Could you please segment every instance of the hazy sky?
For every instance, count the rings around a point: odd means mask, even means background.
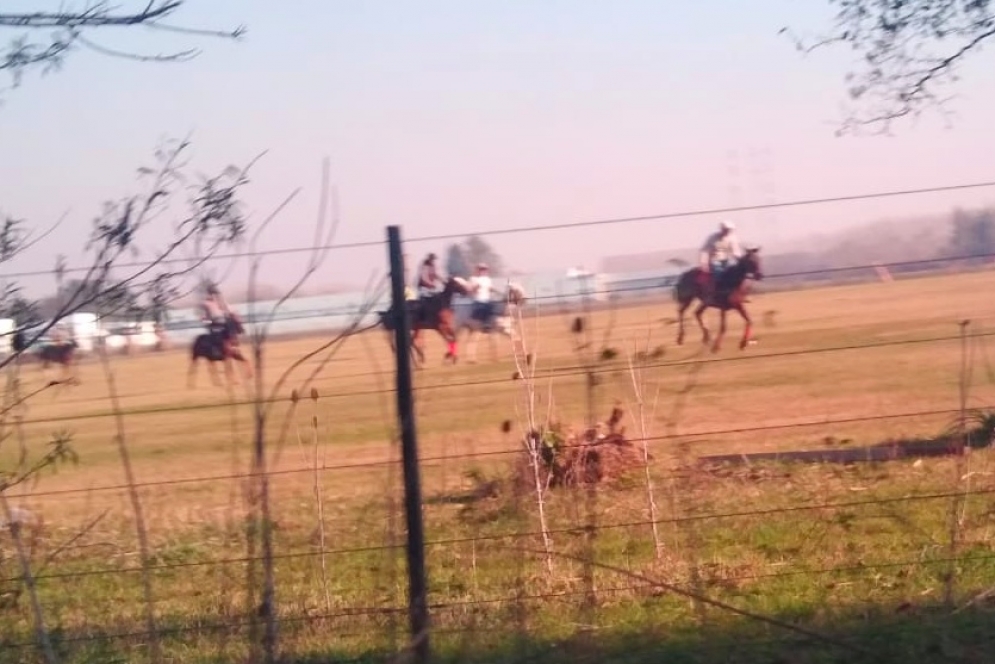
[[[104,46],[150,53],[192,46],[203,48],[201,57],[184,64],[143,64],[79,51],[53,76],[29,76],[20,89],[4,92],[0,115],[0,209],[43,225],[72,209],[63,231],[5,270],[50,267],[57,253],[76,254],[102,201],[133,191],[136,167],[147,162],[160,137],[193,134],[196,163],[206,172],[271,151],[256,168],[247,200],[261,217],[297,185],[306,190],[263,238],[265,247],[307,246],[311,239],[322,157],[329,157],[341,204],[340,242],[381,240],[386,224],[401,224],[406,237],[485,230],[994,179],[995,135],[988,125],[995,102],[995,72],[986,53],[962,71],[951,126],[936,114],[899,127],[897,137],[836,138],[833,133],[846,98],[843,78],[855,56],[845,48],[802,57],[777,30],[788,24],[804,34],[827,26],[832,14],[826,2],[789,0],[629,0],[623,3],[571,0],[372,2],[323,0],[211,2],[190,0],[174,22],[217,29],[246,24],[249,33],[239,44],[142,30],[91,35]],[[492,241],[512,267],[527,270],[595,263],[602,255],[694,245],[719,222],[717,217],[699,217],[496,237]],[[986,203],[995,193],[984,191],[739,214],[742,238],[770,246],[794,237],[876,219]],[[373,270],[385,270],[384,248],[332,252],[319,280],[363,282]],[[263,282],[285,282],[306,261],[304,255],[267,260]],[[409,246],[412,260],[444,243]],[[4,2],[6,10],[60,3]]]

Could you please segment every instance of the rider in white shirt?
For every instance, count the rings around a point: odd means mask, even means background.
[[[728,268],[733,260],[741,257],[743,253],[735,233],[735,226],[731,221],[725,220],[721,222],[719,230],[709,235],[702,247],[700,253],[700,268],[707,277],[706,285],[711,292],[722,273]]]
[[[494,316],[494,304],[492,300],[493,286],[488,267],[485,263],[479,263],[476,268],[476,272],[470,279],[470,283],[473,300],[473,306],[471,314],[471,318],[480,322],[483,327],[488,327]]]

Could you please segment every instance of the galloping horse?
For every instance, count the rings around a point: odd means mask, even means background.
[[[244,327],[239,317],[235,313],[231,313],[226,316],[224,323],[219,331],[200,334],[195,338],[191,350],[191,359],[188,372],[188,387],[194,387],[197,362],[201,358],[207,360],[212,380],[216,386],[220,384],[214,362],[224,362],[226,376],[230,385],[233,380],[231,361],[236,360],[242,364],[246,380],[250,379],[252,375],[252,369],[247,359],[240,350],[238,343],[238,336],[244,333]]]
[[[420,364],[425,362],[424,351],[419,343],[421,330],[436,330],[447,343],[446,360],[457,361],[457,340],[454,322],[455,318],[452,302],[454,295],[458,293],[464,295],[469,294],[469,287],[465,280],[458,277],[448,277],[442,291],[420,300],[407,300],[406,304],[411,330],[410,348],[414,350]],[[380,311],[378,315],[380,324],[389,332],[395,331],[394,319],[391,311]],[[396,352],[393,336],[391,336],[391,348]]]
[[[47,343],[39,347],[36,352],[41,364],[42,371],[46,371],[52,362],[62,366],[63,381],[72,381],[78,383],[78,373],[75,353],[79,344],[73,339],[54,343]]]
[[[455,311],[455,325],[457,332],[457,336],[465,330],[467,331],[467,345],[470,362],[476,362],[476,346],[475,333],[481,332],[489,336],[495,332],[514,339],[515,332],[513,315],[516,307],[520,307],[526,300],[524,289],[519,284],[509,283],[503,298],[495,303],[492,320],[486,322],[474,318],[472,314],[472,307],[458,307]],[[492,355],[497,355],[492,336],[491,343]]]
[[[67,341],[53,340],[44,342],[31,354],[27,353],[29,349],[28,336],[24,329],[18,329],[12,334],[11,349],[16,355],[15,363],[19,364],[33,356],[39,361],[41,370],[45,372],[52,363],[61,365],[63,369],[63,378],[61,382],[78,382],[78,373],[75,353],[78,347],[77,342],[71,338]]]
[[[702,320],[702,314],[709,307],[719,308],[721,317],[720,328],[712,347],[712,352],[718,352],[726,327],[726,314],[731,309],[737,311],[744,318],[745,327],[739,348],[744,349],[751,340],[752,322],[743,305],[746,297],[746,279],[751,277],[757,280],[763,280],[759,255],[760,247],[748,248],[741,260],[720,275],[710,296],[707,292],[707,280],[710,276],[699,267],[693,268],[683,273],[674,288],[673,294],[678,303],[679,329],[677,343],[682,345],[684,338],[684,315],[689,306],[697,299],[701,302],[694,314],[703,334],[703,343],[708,343],[711,335]]]

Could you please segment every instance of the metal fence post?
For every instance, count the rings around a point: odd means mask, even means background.
[[[409,349],[411,332],[406,304],[404,260],[399,226],[389,226],[387,230],[390,267],[392,302],[391,313],[394,322],[396,369],[396,398],[401,437],[407,535],[407,557],[409,584],[409,615],[415,659],[421,664],[429,661],[430,651],[424,540],[416,426],[414,414],[412,380]]]

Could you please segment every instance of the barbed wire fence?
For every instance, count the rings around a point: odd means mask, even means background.
[[[208,649],[231,661],[253,654],[260,661],[304,661],[318,653],[359,661],[373,653],[404,653],[418,660],[471,661],[490,651],[520,662],[568,654],[579,662],[608,657],[613,625],[637,626],[648,643],[692,628],[710,636],[692,647],[730,661],[765,648],[821,646],[870,656],[894,651],[841,632],[818,603],[886,600],[895,613],[920,611],[919,627],[926,636],[951,629],[945,617],[982,603],[995,562],[989,530],[993,491],[987,457],[961,452],[983,445],[970,414],[995,410],[995,398],[972,399],[975,369],[987,362],[986,341],[992,333],[975,320],[945,334],[884,340],[714,356],[652,357],[653,347],[667,345],[647,332],[639,343],[619,330],[618,318],[626,303],[567,305],[552,297],[534,301],[518,322],[528,341],[527,377],[511,375],[506,363],[449,374],[409,372],[409,384],[390,385],[400,370],[374,366],[378,350],[366,348],[370,370],[340,373],[331,368],[299,389],[166,407],[125,403],[114,409],[20,418],[23,428],[85,427],[88,441],[111,440],[114,417],[125,416],[130,430],[169,435],[167,422],[203,416],[200,435],[161,454],[164,477],[127,482],[99,481],[67,488],[23,487],[15,498],[45,514],[62,506],[85,525],[53,531],[6,514],[5,521],[35,563],[29,581],[37,588],[38,610],[55,621],[47,656],[22,612],[27,576],[1,563],[0,600],[8,603],[0,644],[14,661],[90,661],[134,648],[138,658],[156,659],[147,646],[154,640],[171,653]],[[909,408],[829,418],[792,417],[777,403],[778,423],[739,412],[732,427],[687,420],[687,405],[723,380],[713,372],[745,371],[737,389],[749,389],[749,376],[773,360],[797,361],[954,347],[960,354],[949,407]],[[852,429],[881,422],[950,423],[956,427],[943,443],[962,453],[929,461],[929,472],[919,472],[913,459],[890,471],[879,460],[908,453],[897,443],[864,454],[875,463],[837,466],[826,455],[822,465],[793,467],[729,450],[729,440],[772,436],[771,454],[791,454],[779,432]],[[604,416],[625,401],[629,421],[642,401],[648,424],[624,435],[625,445],[649,451],[635,467],[649,479],[610,477],[611,482],[571,481],[546,473],[539,489],[521,478],[530,463],[583,458],[608,430]],[[245,468],[251,410],[271,406],[279,424],[268,442],[273,552],[244,551],[245,527],[263,527],[236,507],[260,472]],[[138,565],[127,514],[113,505],[133,488],[150,516],[150,562]],[[203,444],[232,453],[232,472],[190,474],[187,462],[169,468],[169,455],[194,455]],[[142,627],[139,593],[143,573],[151,577],[157,618],[153,631]],[[261,583],[246,570],[267,562],[273,567],[271,607],[257,594]],[[536,432],[513,412],[527,389],[533,390]],[[271,653],[252,651],[260,616],[271,621]],[[917,605],[920,597],[934,598],[949,610],[940,617]],[[355,440],[389,440],[377,450],[349,452]],[[365,343],[387,345],[379,331],[354,334]],[[336,453],[336,430],[357,429]],[[415,449],[418,434],[444,442]],[[278,465],[293,455],[295,440],[300,462],[291,468]],[[202,434],[223,422],[229,437]],[[697,458],[703,449],[720,458],[704,464]],[[368,419],[376,411],[380,426],[349,423]],[[230,487],[222,500],[211,492],[222,483]],[[372,384],[359,390],[349,385],[361,378]],[[569,343],[547,338],[557,328]],[[609,347],[622,358],[603,359]]]

